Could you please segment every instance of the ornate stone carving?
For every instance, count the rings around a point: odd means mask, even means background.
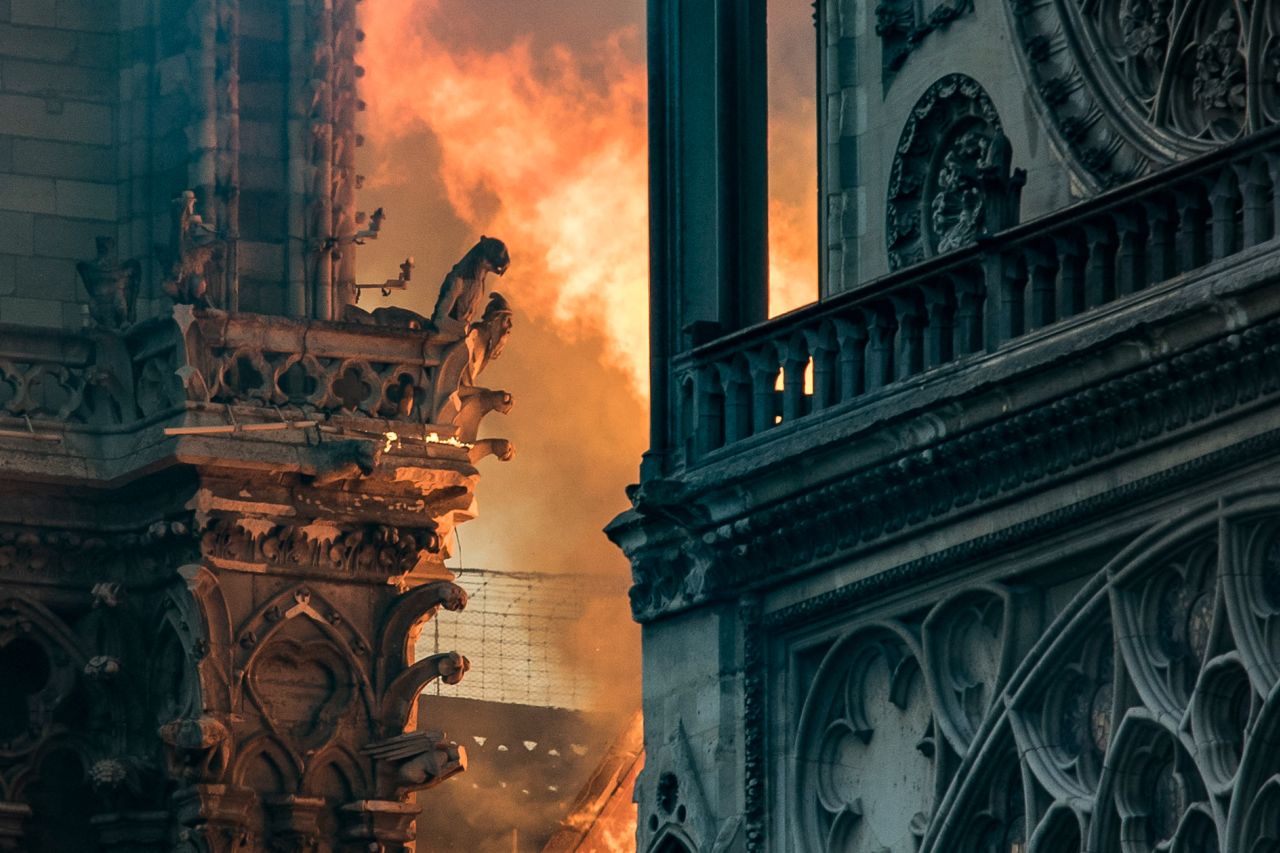
[[[168,246],[157,247],[157,255],[165,272],[160,288],[176,303],[209,308],[208,279],[215,276],[210,270],[210,265],[221,260],[225,250],[225,243],[195,210],[196,198],[194,192],[188,190],[171,200],[171,226]]]
[[[96,240],[96,258],[90,262],[77,262],[76,268],[88,294],[90,317],[99,325],[108,329],[120,329],[135,321],[136,302],[141,276],[141,265],[137,259],[120,262],[116,256],[116,243],[114,238],[100,235]]]
[[[931,0],[922,4],[916,0],[881,0],[875,8],[876,22],[876,33],[881,39],[882,71],[882,86],[886,91],[911,54],[930,33],[939,30],[944,30],[954,21],[973,12],[974,0]]]
[[[1225,0],[1198,3],[1169,0],[1052,0],[1046,3],[1009,0],[1015,40],[1021,45],[1024,67],[1040,96],[1044,112],[1085,185],[1095,190],[1118,183],[1280,120],[1276,81],[1277,38],[1280,34],[1280,13],[1273,2],[1241,3]]]
[[[979,238],[1016,224],[1024,171],[1012,169],[1012,151],[990,99],[975,80],[959,74],[951,74],[932,85],[915,105],[899,140],[891,170],[886,213],[886,234],[890,263],[894,269],[971,244]]]
[[[1032,643],[1000,647],[998,669],[1010,675],[1000,701],[987,704],[973,724],[974,740],[950,760],[930,735],[948,714],[946,697],[914,686],[921,681],[944,684],[953,661],[918,651],[910,626],[895,622],[854,629],[827,646],[803,707],[794,766],[798,849],[813,850],[948,850],[1265,850],[1277,840],[1274,736],[1280,729],[1275,645],[1258,646],[1258,613],[1265,613],[1271,552],[1280,526],[1280,493],[1253,491],[1204,508],[1176,525],[1153,528],[1090,580],[1043,632],[1035,624],[1020,627]],[[863,786],[859,773],[887,764],[871,762],[864,752],[892,747],[894,772]],[[962,598],[934,606],[922,622],[928,631],[963,615]],[[931,803],[916,821],[905,820],[918,803]],[[967,652],[952,647],[952,657],[968,660]],[[879,800],[859,796],[860,791],[877,791]]]
[[[383,525],[371,524],[345,530],[323,526],[277,524],[260,520],[250,522],[231,516],[216,516],[208,524],[201,537],[201,547],[205,555],[214,560],[238,564],[258,564],[350,575],[402,575],[412,570],[423,551],[438,552],[440,547],[439,535],[430,528],[406,529]]]

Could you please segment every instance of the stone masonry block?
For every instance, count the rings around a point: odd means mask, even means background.
[[[36,215],[33,222],[33,253],[40,257],[80,260],[92,260],[95,252],[95,240],[97,236],[115,234],[113,223],[68,218],[57,216],[46,216]]]
[[[6,22],[11,20],[11,0],[0,0],[0,21]]]
[[[119,66],[118,40],[116,35],[93,32],[81,32],[76,35],[76,46],[73,60],[77,65],[113,70]]]
[[[76,34],[58,30],[15,26],[5,23],[0,23],[0,55],[11,57],[61,62],[71,61],[76,51]]]
[[[116,20],[117,4],[105,2],[101,0],[43,0],[46,4],[54,7],[56,24],[59,28],[100,32],[113,32],[117,25]]]
[[[16,283],[16,266],[17,258],[10,255],[0,255],[0,297],[14,294]]]
[[[0,173],[6,173],[14,171],[13,166],[13,157],[14,141],[12,137],[4,136],[0,136]]]
[[[25,297],[58,301],[73,301],[79,298],[78,293],[82,286],[78,282],[75,262],[69,259],[59,259],[28,257],[19,257],[17,263],[17,294]]]
[[[0,77],[4,91],[16,93],[110,101],[114,99],[116,87],[111,75],[103,74],[101,70],[72,65],[54,64],[17,59],[6,59],[0,66]]]
[[[0,96],[0,132],[22,137],[91,144],[107,145],[112,142],[111,109],[105,105],[31,97],[22,95],[4,94]]]
[[[70,180],[57,180],[56,185],[56,213],[69,217],[115,221],[117,206],[117,191],[114,184],[93,183]]]
[[[13,296],[2,296],[0,300],[0,322],[40,327],[57,328],[63,325],[62,303],[58,301],[35,299]]]
[[[53,27],[57,25],[57,18],[55,4],[49,0],[11,0],[10,9],[10,16],[13,23],[31,26],[48,27]]]
[[[115,173],[115,158],[113,149],[106,147],[18,138],[13,140],[13,150],[12,171],[19,174],[81,180],[100,181],[113,178]]]
[[[33,216],[29,213],[0,211],[0,253],[5,253],[19,255],[31,255],[33,250]]]
[[[0,178],[0,209],[4,209],[34,213],[54,213],[56,202],[54,181],[48,178],[3,174]]]

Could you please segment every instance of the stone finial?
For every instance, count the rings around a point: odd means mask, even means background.
[[[96,241],[96,257],[93,261],[76,263],[76,268],[88,294],[90,316],[97,325],[109,329],[122,329],[135,320],[135,306],[141,275],[141,266],[137,259],[120,263],[116,258],[116,240],[108,236],[97,236]]]

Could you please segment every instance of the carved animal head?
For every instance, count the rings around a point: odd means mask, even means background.
[[[508,250],[504,242],[500,239],[482,235],[477,243],[468,254],[477,263],[482,262],[488,265],[491,270],[501,277],[510,265],[510,258]]]

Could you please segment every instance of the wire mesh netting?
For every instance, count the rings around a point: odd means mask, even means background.
[[[455,581],[468,592],[469,600],[463,612],[440,611],[425,627],[417,643],[416,657],[457,650],[468,658],[472,667],[460,684],[442,687],[438,682],[428,689],[429,693],[498,702],[582,710],[589,698],[591,685],[579,667],[572,666],[565,646],[592,599],[624,594],[624,589],[599,577],[581,574],[510,572],[476,569],[459,569]]]

